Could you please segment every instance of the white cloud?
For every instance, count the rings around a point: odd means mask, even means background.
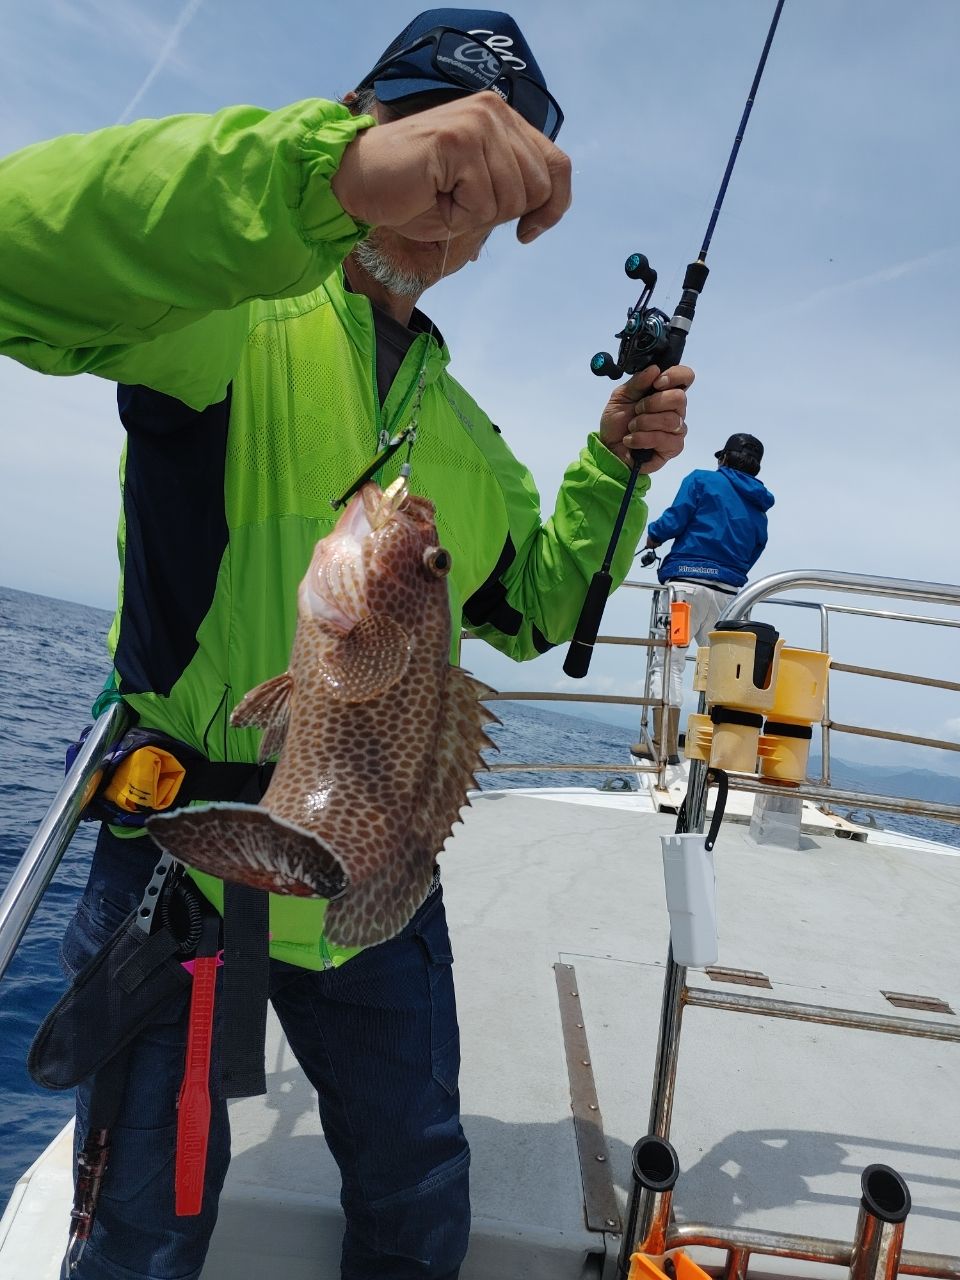
[[[121,124],[132,119],[136,108],[173,55],[184,31],[198,11],[203,0],[187,0],[180,14],[164,40],[159,52],[144,79],[115,122]]]

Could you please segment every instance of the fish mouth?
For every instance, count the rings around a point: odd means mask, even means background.
[[[373,485],[366,485],[358,496],[363,498],[365,513],[371,530],[379,529],[388,523],[406,504],[409,491],[406,476],[398,476],[384,491]]]
[[[349,631],[366,613],[366,572],[364,560],[364,541],[387,524],[407,502],[408,490],[406,477],[399,477],[384,490],[372,483],[365,485],[349,502],[334,531],[319,543],[300,589],[299,600],[300,612],[305,617],[328,624],[344,632]]]

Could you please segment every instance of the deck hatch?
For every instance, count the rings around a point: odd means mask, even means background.
[[[772,989],[772,984],[768,976],[758,971],[741,970],[716,966],[708,966],[704,971],[712,981],[730,983]]]
[[[572,965],[557,962],[554,966],[560,1011],[582,1185],[586,1223],[590,1231],[621,1233],[621,1223],[591,1061],[575,970]]]
[[[882,994],[888,1002],[895,1006],[935,1013],[954,1015],[954,1011],[946,1001],[936,997],[886,991],[882,991]]]

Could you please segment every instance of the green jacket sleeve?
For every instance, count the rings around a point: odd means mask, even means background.
[[[367,230],[344,212],[329,187],[345,148],[373,119],[324,100],[308,100],[274,111],[239,105],[211,115],[189,115],[139,122],[37,144],[0,161],[0,352],[42,372],[64,375],[86,372],[167,392],[198,410],[224,397],[249,327],[247,303],[254,299],[296,296],[319,286]]]
[[[540,524],[540,499],[530,473],[508,453],[513,466],[497,466],[516,554],[500,576],[508,604],[518,614],[513,635],[489,623],[473,629],[475,633],[515,660],[527,660],[572,637],[590,581],[601,565],[608,546],[629,474],[627,467],[601,443],[598,436],[592,433],[578,459],[567,468],[552,517]],[[648,508],[642,499],[651,484],[648,476],[639,477],[611,567],[614,589],[627,576],[646,522]]]

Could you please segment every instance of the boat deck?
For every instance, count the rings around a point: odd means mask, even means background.
[[[668,934],[659,843],[676,818],[656,812],[645,794],[574,790],[480,793],[441,858],[462,1024],[462,1119],[472,1146],[473,1237],[462,1280],[565,1280],[611,1273],[620,1241],[613,1233],[587,1229],[554,965],[570,965],[579,994],[609,1153],[608,1167],[623,1211],[633,1144],[646,1131]],[[672,1134],[682,1171],[673,1202],[678,1219],[851,1239],[864,1166],[881,1160],[903,1174],[915,1200],[904,1241],[906,1249],[960,1254],[960,1045],[689,1007],[684,1018]],[[960,859],[944,847],[838,839],[829,831],[803,835],[801,851],[757,846],[742,823],[726,822],[716,845],[721,966],[766,973],[772,997],[958,1025],[957,1016],[894,1010],[883,990],[939,997],[960,1012]],[[234,1157],[204,1280],[247,1280],[279,1272],[294,1280],[337,1277],[340,1229],[337,1173],[320,1133],[314,1098],[274,1026],[268,1052],[269,1096],[231,1104]],[[70,1157],[65,1133],[17,1188],[0,1234],[0,1275],[55,1280],[62,1240],[37,1241],[42,1203],[59,1197],[66,1227]],[[758,993],[689,971],[692,986]],[[801,1272],[801,1265],[755,1259],[759,1270]]]

